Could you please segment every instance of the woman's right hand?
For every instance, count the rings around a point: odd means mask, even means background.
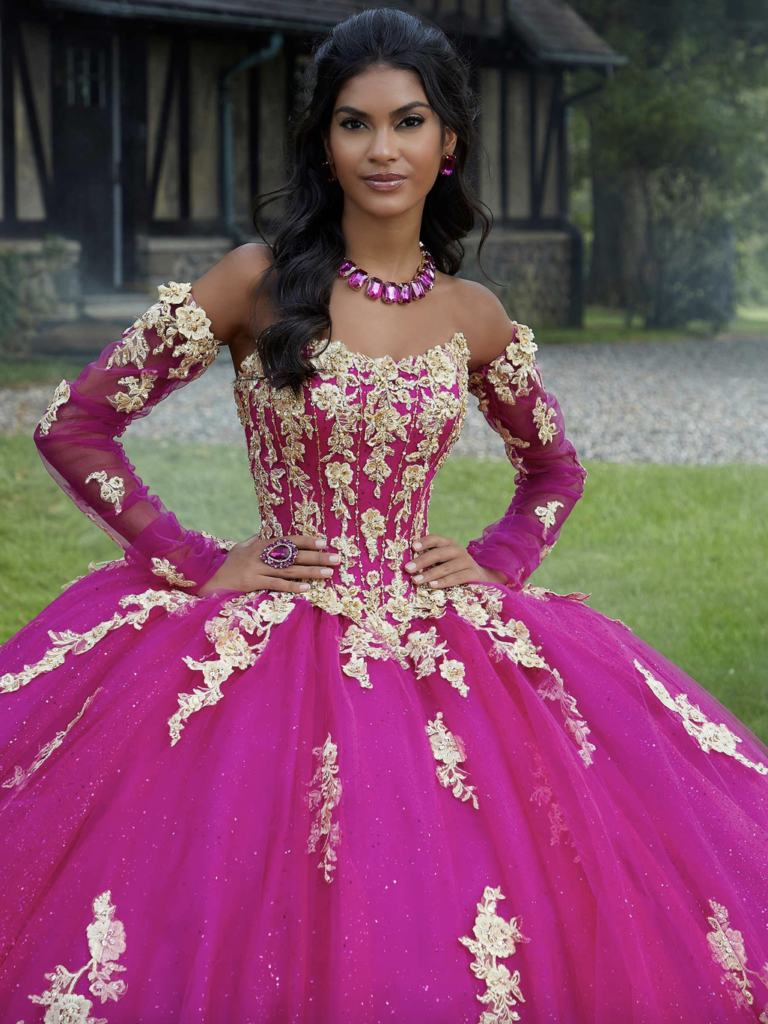
[[[324,549],[327,542],[324,538],[296,534],[286,537],[297,545],[298,551],[297,560],[290,566],[281,569],[270,566],[260,558],[260,554],[273,540],[259,538],[255,535],[245,541],[235,544],[230,550],[225,561],[211,578],[200,587],[196,594],[203,595],[212,591],[225,589],[246,593],[261,590],[270,590],[296,592],[309,590],[309,583],[302,580],[330,577],[340,560],[339,553],[329,553]]]

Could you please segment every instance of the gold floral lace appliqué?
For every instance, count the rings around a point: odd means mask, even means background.
[[[217,659],[198,660],[186,655],[182,660],[190,668],[203,673],[203,685],[188,693],[178,693],[179,710],[167,720],[172,746],[178,742],[186,719],[195,712],[215,704],[222,699],[221,685],[237,669],[244,670],[254,665],[268,643],[274,626],[284,621],[295,607],[290,592],[262,591],[254,604],[252,595],[244,594],[223,603],[218,615],[205,622],[205,635],[215,648]],[[257,635],[257,642],[251,646],[244,635]]]
[[[476,905],[478,912],[473,929],[474,939],[468,936],[459,937],[459,941],[468,948],[475,958],[470,967],[475,976],[484,981],[487,987],[484,993],[477,995],[477,999],[491,1008],[481,1014],[478,1024],[509,1024],[522,1020],[514,1008],[518,1002],[526,1002],[519,987],[520,975],[519,970],[511,973],[505,965],[497,962],[514,954],[516,950],[516,943],[526,943],[531,940],[521,933],[522,916],[512,917],[509,922],[496,914],[497,901],[505,898],[499,887],[485,886],[482,901]]]
[[[684,692],[673,698],[663,683],[657,679],[635,658],[633,664],[641,672],[652,691],[665,707],[679,715],[686,732],[695,739],[704,752],[714,751],[728,755],[762,775],[768,774],[768,766],[760,762],[753,762],[737,750],[737,743],[743,742],[741,738],[729,729],[725,723],[716,724],[710,721],[698,705],[692,704]]]
[[[319,843],[324,839],[318,869],[323,871],[326,883],[332,882],[337,860],[336,848],[341,842],[340,822],[332,820],[333,811],[340,801],[342,790],[342,784],[339,777],[338,752],[337,746],[329,733],[322,747],[313,748],[313,755],[319,762],[309,785],[318,787],[308,792],[308,806],[310,811],[317,810],[308,838],[307,853],[315,853]]]
[[[70,384],[64,379],[57,385],[46,411],[39,422],[38,427],[41,434],[48,435],[53,421],[57,419],[57,410],[70,399]]]
[[[768,963],[764,964],[759,972],[747,968],[747,958],[742,933],[738,930],[731,928],[728,909],[713,899],[708,900],[713,916],[707,916],[713,930],[706,934],[712,958],[723,970],[722,982],[728,986],[728,990],[737,1008],[749,1009],[754,1004],[753,983],[749,978],[750,974],[757,978],[768,988]],[[768,1024],[768,1003],[766,1003],[758,1019],[761,1024]]]
[[[211,322],[201,307],[197,307],[191,292],[191,283],[170,283],[158,286],[159,298],[123,335],[122,341],[114,348],[106,365],[106,369],[132,365],[142,371],[150,350],[145,331],[154,330],[161,341],[151,351],[156,354],[169,347],[174,356],[182,356],[179,365],[169,369],[168,376],[172,378],[186,378],[193,366],[200,366],[192,380],[202,375],[219,353],[220,344],[211,331]]]
[[[196,585],[195,581],[186,580],[182,573],[179,572],[177,567],[171,563],[169,559],[163,559],[156,557],[152,557],[152,572],[156,575],[165,578],[169,585],[177,587],[193,587]]]
[[[480,809],[474,786],[468,786],[464,782],[468,772],[458,766],[467,759],[463,741],[446,728],[443,719],[443,711],[438,711],[434,720],[429,720],[425,730],[429,738],[434,758],[441,763],[436,766],[437,779],[444,788],[451,788],[453,796],[463,801],[471,800],[475,809]]]
[[[126,949],[126,937],[123,923],[114,916],[116,908],[111,902],[111,891],[107,890],[95,898],[92,905],[94,914],[94,921],[87,926],[87,938],[91,959],[75,973],[59,963],[53,971],[44,975],[51,982],[51,988],[40,995],[29,995],[31,1002],[50,1007],[45,1016],[45,1024],[57,1024],[67,1022],[74,1024],[109,1024],[108,1019],[90,1017],[93,1001],[72,991],[81,977],[87,970],[90,993],[100,999],[102,1004],[108,1000],[117,1001],[127,992],[127,983],[121,979],[113,979],[112,975],[126,970],[125,966],[117,962],[119,957]]]
[[[550,845],[560,845],[562,835],[566,834],[566,842],[575,849],[575,845],[572,836],[568,835],[569,829],[561,808],[558,802],[553,800],[552,780],[539,751],[533,743],[527,741],[525,745],[531,752],[535,766],[532,771],[537,783],[528,799],[539,805],[549,805],[548,817],[550,825]],[[580,858],[577,853],[573,859],[574,863],[580,863]]]
[[[129,414],[141,409],[145,404],[157,379],[153,373],[142,372],[139,377],[131,376],[122,377],[117,380],[119,384],[127,387],[127,392],[118,392],[113,395],[107,396],[107,400],[114,406],[117,411]]]
[[[91,472],[85,479],[86,484],[94,480],[100,484],[100,495],[101,499],[114,505],[116,514],[122,513],[122,502],[125,497],[125,484],[123,479],[118,476],[114,476],[108,479],[108,473],[104,470]]]
[[[2,788],[14,789],[14,795],[22,791],[27,785],[30,778],[64,741],[70,731],[82,717],[85,712],[102,688],[98,687],[94,692],[89,695],[74,718],[47,743],[41,748],[29,767],[26,771],[19,765],[14,766],[13,775],[2,783]],[[0,811],[7,807],[7,802]]]
[[[201,599],[177,590],[148,590],[142,593],[125,595],[118,600],[122,609],[135,604],[136,609],[125,613],[115,612],[111,618],[82,633],[67,630],[59,632],[48,630],[48,634],[53,643],[38,662],[24,666],[21,672],[4,674],[0,679],[0,692],[11,693],[28,684],[39,675],[52,671],[63,665],[68,654],[79,655],[89,650],[111,631],[127,625],[140,630],[154,608],[160,607],[170,614],[183,614]]]

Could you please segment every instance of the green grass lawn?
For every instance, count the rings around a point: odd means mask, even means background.
[[[713,337],[711,327],[705,322],[694,322],[684,329],[644,329],[640,317],[635,317],[630,327],[625,326],[624,311],[594,306],[585,309],[584,328],[568,328],[560,329],[543,327],[537,328],[535,323],[531,324],[538,341],[544,344],[569,344],[590,342],[599,343],[642,343],[652,341],[673,341],[689,339],[709,339]],[[768,308],[739,308],[736,317],[721,334],[723,335],[768,335]]]
[[[585,495],[572,514],[555,549],[530,580],[563,594],[576,590],[590,593],[589,606],[620,620],[705,686],[768,743],[768,594],[764,578],[768,551],[768,466],[683,467],[585,462],[589,473]],[[61,585],[87,572],[88,561],[119,557],[122,551],[79,511],[47,475],[30,438],[22,435],[0,435],[0,641],[6,640],[61,592]],[[186,526],[241,540],[259,531],[257,507],[244,446],[159,445],[142,439],[126,439],[126,450],[144,479]],[[453,537],[463,544],[480,534],[482,526],[502,516],[512,493],[512,472],[506,463],[485,463],[451,456],[436,479],[431,508],[429,531]]]

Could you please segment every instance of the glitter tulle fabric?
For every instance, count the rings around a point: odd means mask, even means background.
[[[265,536],[323,534],[342,557],[332,581],[316,580],[307,593],[198,591],[224,559],[231,542],[185,529],[142,484],[117,440],[130,421],[203,372],[220,348],[188,285],[169,284],[156,304],[72,383],[61,382],[34,436],[46,466],[71,497],[125,549],[125,555],[80,577],[0,649],[0,1015],[1,1024],[384,1024],[618,1024],[768,1022],[768,748],[704,688],[621,623],[589,607],[586,593],[557,594],[527,582],[582,492],[586,476],[567,437],[557,400],[543,388],[532,332],[512,321],[497,358],[470,375],[462,333],[404,360],[363,356],[338,339],[311,351],[319,372],[297,395],[268,387],[255,354],[244,361],[235,385]],[[517,473],[510,510],[469,546],[478,564],[504,572],[506,584],[476,582],[438,589],[416,585],[404,568],[412,540],[429,532],[427,510],[432,480],[461,431],[470,394],[476,397]]]

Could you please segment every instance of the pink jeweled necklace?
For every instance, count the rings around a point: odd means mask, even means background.
[[[355,265],[352,261],[345,259],[339,267],[338,276],[346,278],[350,287],[359,290],[365,288],[364,294],[371,299],[380,299],[385,303],[409,303],[414,299],[421,299],[433,288],[436,275],[435,262],[420,240],[419,245],[422,251],[420,264],[416,274],[410,282],[395,283],[391,281],[383,282],[380,278],[372,277],[363,269]]]

